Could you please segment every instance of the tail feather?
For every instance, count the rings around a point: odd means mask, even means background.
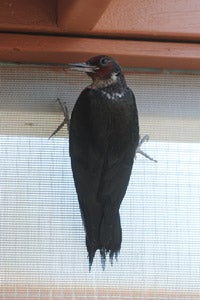
[[[122,233],[120,221],[120,216],[118,211],[117,213],[110,218],[106,217],[106,216],[103,218],[100,230],[100,244],[102,249],[105,249],[105,253],[109,253],[109,257],[112,264],[113,261],[113,257],[117,258],[119,252],[121,247],[122,237]]]
[[[118,211],[111,215],[109,214],[105,214],[102,219],[99,230],[95,227],[95,230],[91,228],[86,231],[86,244],[88,253],[89,265],[89,270],[91,270],[92,263],[95,256],[96,250],[100,249],[101,262],[103,271],[105,269],[106,261],[106,256],[109,255],[110,262],[113,264],[113,258],[117,259],[118,255],[120,251],[122,239],[122,233],[120,221],[120,216]]]
[[[89,238],[86,234],[86,244],[88,253],[89,265],[89,271],[91,271],[92,263],[93,265],[93,260],[95,256],[96,251],[99,247],[99,244],[96,238],[93,237],[92,239],[91,237]]]
[[[100,250],[101,260],[102,269],[105,270],[106,262],[106,258],[107,250],[106,252],[105,248],[101,248]]]

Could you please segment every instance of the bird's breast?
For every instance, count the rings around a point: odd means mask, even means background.
[[[116,100],[116,101],[122,98],[123,96],[124,98],[124,94],[123,90],[122,92],[114,92],[110,93],[105,91],[102,91],[102,94],[109,100]]]
[[[106,149],[117,149],[117,151],[123,150],[131,141],[132,137],[132,123],[133,117],[131,107],[126,101],[123,101],[121,96],[121,101],[116,101],[116,97],[113,96],[109,97],[102,97],[104,98],[94,100],[91,105],[90,117],[91,119],[91,129],[93,141],[95,146],[106,151]]]

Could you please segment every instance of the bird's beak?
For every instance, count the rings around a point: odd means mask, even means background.
[[[89,65],[91,64],[83,63],[71,63],[67,65],[69,69],[74,70],[85,72],[90,73],[95,73],[95,70],[98,70],[99,68],[95,66]]]

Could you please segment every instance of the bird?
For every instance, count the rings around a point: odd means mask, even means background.
[[[69,149],[73,176],[86,237],[86,246],[88,254],[89,264],[89,270],[91,270],[96,251],[99,250],[103,271],[105,268],[107,256],[113,265],[113,258],[117,258],[121,248],[122,238],[122,233],[119,210],[127,189],[137,148],[139,143],[139,128],[138,113],[134,93],[127,85],[122,69],[119,64],[114,58],[104,55],[98,55],[83,63],[74,63],[68,64],[68,68],[86,73],[92,80],[91,84],[83,89],[78,98],[72,111],[69,129]]]

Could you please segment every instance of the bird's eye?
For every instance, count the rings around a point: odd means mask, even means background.
[[[109,59],[104,57],[102,59],[101,57],[100,63],[102,66],[106,66],[109,61]]]

